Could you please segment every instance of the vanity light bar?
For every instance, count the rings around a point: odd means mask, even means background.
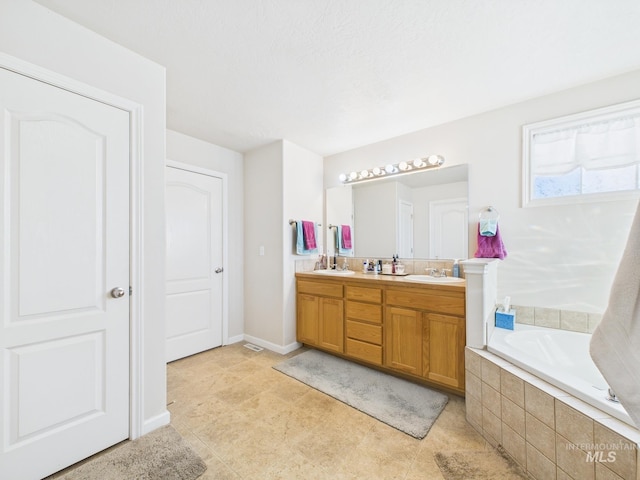
[[[444,157],[440,155],[432,155],[422,158],[417,158],[410,162],[403,161],[396,164],[389,164],[383,167],[375,167],[370,169],[366,169],[359,172],[353,171],[348,174],[342,172],[339,176],[339,180],[343,183],[353,183],[361,181],[369,180],[389,175],[401,174],[416,170],[421,170],[435,168],[441,166],[444,162]]]

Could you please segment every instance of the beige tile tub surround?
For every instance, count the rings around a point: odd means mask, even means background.
[[[516,312],[516,322],[522,324],[539,326],[586,333],[592,333],[602,318],[602,314],[590,313],[567,310],[526,306],[512,305]]]
[[[466,381],[466,410],[467,420],[491,445],[500,446],[535,480],[564,480],[609,479],[640,480],[638,445],[640,441],[640,431],[616,419],[513,365],[485,350],[465,348]]]

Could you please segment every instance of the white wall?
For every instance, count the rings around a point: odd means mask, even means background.
[[[244,331],[243,261],[244,257],[243,218],[244,211],[243,206],[244,199],[243,190],[243,154],[167,129],[166,147],[168,159],[208,169],[227,174],[228,208],[228,230],[227,234],[228,262],[228,267],[225,273],[228,277],[229,286],[228,299],[228,311],[229,315],[228,334],[232,340],[243,335]]]
[[[445,156],[447,165],[469,164],[470,242],[470,256],[476,251],[476,223],[480,210],[489,205],[495,206],[501,214],[500,227],[509,256],[499,267],[498,298],[511,295],[513,304],[565,309],[601,313],[606,306],[613,276],[621,256],[637,201],[633,199],[589,204],[548,207],[521,208],[521,125],[640,98],[640,71],[635,71],[439,126],[423,130],[325,158],[325,187],[337,186],[339,173],[436,153]]]
[[[244,174],[245,188],[245,338],[282,354],[298,347],[295,338],[295,261],[302,258],[294,254],[295,240],[294,227],[289,224],[289,219],[302,219],[321,222],[323,210],[322,157],[286,141],[282,140],[246,153]],[[264,256],[259,256],[260,246],[264,246]]]
[[[144,211],[142,220],[144,227],[143,262],[141,266],[144,283],[142,341],[144,382],[140,387],[140,395],[144,398],[143,413],[143,434],[169,421],[166,406],[166,370],[164,350],[165,325],[164,306],[164,263],[165,241],[164,206],[165,110],[165,72],[163,68],[30,1],[18,0],[0,0],[0,51],[7,54],[141,104],[144,108],[143,129],[143,191]]]
[[[305,149],[285,140],[283,144],[283,220],[280,227],[284,230],[283,257],[283,301],[284,307],[283,330],[283,345],[289,348],[296,343],[295,273],[295,263],[300,257],[294,254],[294,245],[293,227],[289,225],[288,219],[302,219],[322,223],[323,211],[323,161],[322,157]],[[317,242],[323,243],[319,228]],[[323,247],[319,245],[319,252]]]
[[[244,266],[245,317],[244,322],[245,335],[266,342],[263,346],[277,345],[282,347],[283,329],[282,320],[283,316],[282,253],[283,238],[282,217],[283,180],[282,173],[282,142],[279,141],[245,153],[244,176],[244,221],[245,243]],[[265,255],[259,255],[261,247]]]

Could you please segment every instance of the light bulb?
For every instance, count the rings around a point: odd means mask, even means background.
[[[385,171],[390,174],[395,172],[396,171],[395,167],[391,164],[387,164],[385,168]]]
[[[340,181],[343,182],[347,181],[347,175],[344,173],[340,173],[339,178]]]
[[[417,158],[413,160],[413,166],[416,168],[421,168],[426,165],[425,164],[422,159],[423,158]]]
[[[428,163],[433,166],[442,164],[444,162],[444,158],[442,156],[438,155],[430,155],[427,159]]]
[[[406,164],[408,163],[403,161],[398,164],[398,168],[403,171],[405,171],[409,169],[410,168],[408,164]]]
[[[382,174],[382,170],[378,167],[374,167],[372,171],[375,176],[378,176]]]
[[[355,171],[352,171],[349,175],[350,180],[354,180],[357,179],[358,175]]]
[[[361,178],[368,178],[369,174],[368,170],[362,170],[360,174]]]

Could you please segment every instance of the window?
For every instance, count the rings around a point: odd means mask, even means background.
[[[523,205],[574,203],[611,198],[618,198],[621,194],[640,193],[640,100],[523,126],[523,152],[524,166]]]

